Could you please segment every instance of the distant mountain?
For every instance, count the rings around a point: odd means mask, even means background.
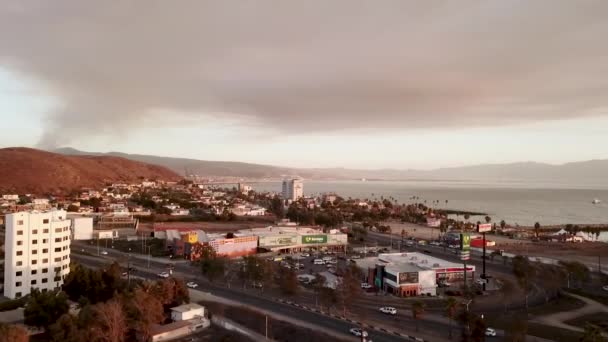
[[[387,169],[369,170],[338,168],[293,168],[237,162],[214,161],[130,154],[116,152],[104,153],[83,152],[72,148],[64,148],[53,151],[59,153],[69,155],[97,155],[116,156],[142,162],[164,166],[179,174],[195,174],[205,177],[231,177],[279,179],[285,176],[298,176],[308,179],[358,179],[365,178],[369,180],[444,180],[493,181],[539,183],[598,184],[608,185],[608,160],[595,160],[555,165],[531,162],[524,162],[505,164],[491,164],[437,169],[433,170],[409,170]]]
[[[67,192],[84,187],[97,187],[102,186],[107,182],[113,183],[124,182],[136,182],[142,179],[167,180],[180,180],[180,176],[167,168],[113,156],[69,155],[58,154],[34,149],[20,148],[0,148],[0,193],[29,193],[40,194],[50,192]]]

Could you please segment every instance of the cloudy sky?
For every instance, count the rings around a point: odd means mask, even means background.
[[[312,1],[152,1],[23,1],[0,4],[0,146],[72,147],[93,151],[116,151],[219,160],[233,160],[292,166],[381,168],[421,168],[533,160],[554,163],[608,157],[608,1],[527,1],[389,1]]]

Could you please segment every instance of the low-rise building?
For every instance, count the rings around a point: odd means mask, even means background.
[[[179,321],[188,320],[199,317],[205,317],[205,308],[199,304],[193,303],[185,304],[175,307],[171,308],[171,319],[174,321]]]

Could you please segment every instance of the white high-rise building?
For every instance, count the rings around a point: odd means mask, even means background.
[[[62,285],[63,281],[70,270],[70,233],[71,222],[68,218],[65,210],[53,210],[42,212],[36,211],[7,214],[5,221],[6,230],[5,245],[4,296],[11,298],[16,298],[24,296],[30,293],[31,289],[36,288],[43,290],[51,290]]]
[[[284,179],[282,185],[282,194],[284,199],[289,200],[295,201],[303,197],[303,181],[300,179]]]

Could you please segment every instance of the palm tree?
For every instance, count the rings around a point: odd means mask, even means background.
[[[418,322],[421,319],[425,312],[426,304],[420,301],[417,301],[412,304],[412,315],[413,317],[416,321],[416,331],[418,332],[419,329]]]
[[[501,219],[500,226],[503,231],[504,230],[506,226],[506,223],[504,219],[502,221]]]
[[[541,227],[539,222],[536,222],[534,226],[536,238],[538,239],[539,237],[539,233],[540,227]]]
[[[446,314],[449,319],[449,337],[451,340],[452,336],[452,322],[456,314],[456,311],[458,307],[458,303],[454,297],[448,297],[446,301],[446,307],[445,305],[446,313]]]
[[[491,217],[489,216],[485,216],[485,219],[486,223],[490,223],[491,221]]]

